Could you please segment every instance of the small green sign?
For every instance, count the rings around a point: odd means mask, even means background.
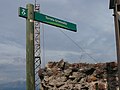
[[[55,18],[44,14],[42,14],[38,12],[34,12],[34,20],[37,21],[48,24],[54,26],[66,29],[68,29],[68,30],[76,32],[77,31],[76,24],[71,23],[66,21]],[[27,9],[20,7],[19,10],[19,16],[22,17],[27,18]]]
[[[28,18],[27,17],[27,9],[20,7],[19,8],[19,12],[18,12],[20,17]]]

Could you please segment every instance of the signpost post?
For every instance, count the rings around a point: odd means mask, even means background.
[[[32,4],[28,4],[27,7],[28,11],[26,14],[26,12],[23,8],[21,14],[25,16],[27,16],[26,23],[26,90],[35,90],[35,73],[34,69],[35,71],[34,66],[34,21],[33,23],[34,15],[34,6]]]
[[[18,12],[20,17],[26,18],[26,90],[35,90],[35,76],[34,61],[34,21],[37,21],[47,24],[58,27],[72,31],[76,32],[77,31],[76,24],[73,24],[73,23],[58,19],[47,15],[36,12],[34,12],[34,5],[30,4],[27,4],[27,9],[25,8],[19,7],[19,12]]]
[[[117,63],[118,65],[117,64],[118,68],[118,77],[119,81],[118,79],[119,90],[120,88],[120,18],[119,20],[120,14],[119,16],[120,8],[120,0],[110,0],[109,9],[113,9],[114,14],[113,15],[114,17],[115,29],[116,42],[116,46],[117,58]],[[117,87],[116,88],[117,90]]]

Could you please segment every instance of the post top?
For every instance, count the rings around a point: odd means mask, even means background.
[[[33,4],[29,3],[25,6],[27,7],[34,6]]]

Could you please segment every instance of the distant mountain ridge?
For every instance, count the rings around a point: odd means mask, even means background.
[[[1,84],[0,85],[0,90],[26,90],[26,82],[24,81],[14,81],[16,82],[12,82]]]

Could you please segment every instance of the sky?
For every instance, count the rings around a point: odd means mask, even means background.
[[[49,61],[58,61],[62,59],[66,60],[66,61],[74,63],[79,62],[87,62],[91,63],[102,62],[116,61],[116,53],[115,40],[114,23],[112,14],[112,10],[109,9],[109,0],[59,0],[37,0],[37,3],[40,4],[40,9],[41,13],[42,13],[67,21],[75,23],[77,26],[77,32],[73,32],[63,29],[44,24],[41,25],[41,30],[40,28],[41,36],[41,55],[43,59],[43,31],[44,29],[44,34],[45,60],[41,62],[43,64],[47,63]],[[34,4],[34,0],[1,0],[0,5],[0,59],[0,83],[13,82],[18,80],[19,81],[25,81],[25,67],[26,63],[25,59],[26,55],[26,21],[25,19],[18,16],[18,8],[21,7],[26,7],[26,3],[30,3]],[[67,37],[68,36],[77,44],[75,44]],[[61,30],[67,35],[67,36],[66,37],[61,31]]]

